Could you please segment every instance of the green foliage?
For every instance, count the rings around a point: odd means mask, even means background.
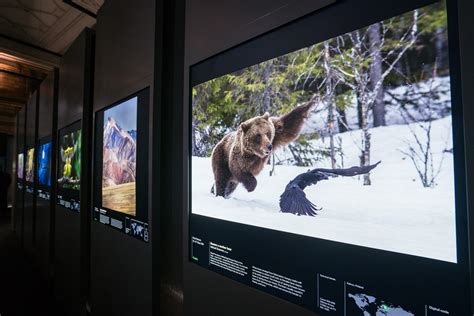
[[[332,69],[336,69],[342,78],[338,77],[331,82],[336,92],[329,100],[334,100],[337,110],[343,111],[355,105],[356,94],[354,90],[354,73],[369,73],[372,61],[370,55],[357,53],[357,50],[368,50],[367,27],[327,41],[330,48],[329,58],[324,53],[326,43],[319,43],[208,81],[194,87],[192,91],[192,110],[193,156],[210,157],[213,148],[225,135],[236,130],[242,122],[267,111],[274,116],[287,113],[299,103],[307,100],[314,94],[320,94],[321,105],[326,104],[327,69],[323,62]],[[385,80],[385,87],[417,82],[424,77],[419,74],[430,73],[440,52],[435,42],[446,41],[446,18],[445,1],[419,9],[418,27],[419,33],[416,43],[405,54],[396,67]],[[382,22],[383,43],[380,48],[384,67],[390,64],[400,48],[409,43],[409,36],[401,40],[413,23],[413,11]],[[310,141],[313,136],[304,135],[291,145],[291,149],[299,156],[290,162],[299,165],[309,165],[328,155],[328,149],[314,149]],[[357,37],[361,39],[361,46],[356,47],[354,41]],[[441,72],[449,70],[447,64],[439,67]],[[315,129],[314,133],[321,133]],[[396,52],[388,55],[390,51]]]
[[[77,134],[77,148],[74,159],[74,164],[75,172],[77,176],[78,180],[80,180],[81,172],[81,159],[82,135],[82,131],[80,130],[76,132]],[[76,183],[73,188],[79,190],[80,188],[80,181],[77,185]]]
[[[346,91],[336,95],[335,98],[336,108],[340,110],[344,110],[351,106],[354,98],[354,93],[352,90],[348,90]]]
[[[304,101],[309,97],[310,93],[300,90],[294,90],[291,84],[295,75],[295,71],[289,64],[291,58],[299,58],[297,54],[293,53],[258,64],[237,72],[213,79],[194,87],[192,92],[193,96],[193,118],[195,123],[193,127],[196,134],[196,142],[200,144],[194,148],[193,154],[199,156],[209,156],[214,145],[228,133],[237,129],[239,124],[255,116],[260,115],[268,111],[273,115],[277,115],[285,113],[292,109],[298,102]]]
[[[316,133],[312,133],[314,134],[300,135],[298,140],[287,146],[291,154],[290,158],[278,162],[277,165],[288,164],[297,166],[306,167],[313,166],[319,162],[324,161],[331,156],[330,147],[320,147],[316,148],[312,145],[312,141],[318,139],[320,136]],[[339,146],[335,148],[336,155],[341,155],[343,149]]]
[[[420,9],[420,13],[419,26],[421,32],[425,34],[431,35],[439,29],[443,29],[447,26],[447,21],[446,0],[443,0],[436,4],[424,7]]]

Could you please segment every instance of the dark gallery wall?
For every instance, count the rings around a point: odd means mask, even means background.
[[[34,183],[27,183],[25,175],[25,187],[23,221],[23,242],[26,253],[31,256],[33,254],[34,240],[35,203],[36,198],[35,193]],[[26,168],[28,160],[27,155],[28,149],[36,148],[36,141],[37,123],[36,125],[39,92],[35,91],[30,97],[27,104],[27,113],[28,113],[26,121],[25,152],[25,161],[24,165],[25,173],[26,175]],[[35,166],[36,154],[33,161],[33,165]],[[35,168],[33,168],[33,174],[35,174]]]
[[[473,214],[474,210],[471,202],[474,197],[473,189],[474,185],[474,149],[474,128],[472,128],[472,123],[474,119],[474,92],[472,88],[474,87],[474,61],[472,57],[474,54],[474,44],[472,40],[472,33],[474,29],[474,21],[472,18],[472,12],[474,12],[474,2],[470,0],[458,0],[458,21],[460,49],[459,55],[454,58],[460,57],[461,80],[462,84],[462,96],[464,123],[466,128],[464,132],[466,153],[466,175],[468,191],[468,202],[469,214]],[[474,267],[473,263],[474,257],[474,216],[469,216],[470,238],[471,286],[471,306],[474,306]]]
[[[225,2],[186,0],[186,30],[184,80],[184,98],[180,101],[184,110],[180,117],[182,125],[175,130],[185,130],[184,134],[180,134],[182,140],[182,158],[176,157],[176,162],[181,164],[173,167],[187,169],[188,140],[187,133],[189,90],[189,67],[205,59],[296,19],[330,5],[335,1],[273,1],[269,0],[261,1],[223,1]],[[228,279],[217,274],[203,269],[196,265],[189,262],[188,253],[188,193],[183,193],[183,199],[176,199],[172,209],[183,211],[183,234],[184,294],[184,315],[208,315],[210,310],[216,315],[314,315],[314,313],[292,304]],[[184,183],[178,190],[185,190],[190,176],[185,171],[184,176]],[[208,23],[202,23],[202,21],[213,21]]]
[[[324,7],[337,0],[302,0],[298,1],[280,0],[269,1],[235,0],[226,1],[200,0],[186,0],[186,68],[207,58],[219,53],[287,23]]]
[[[54,292],[57,303],[64,315],[79,315],[85,311],[84,294],[81,290],[82,283],[87,281],[88,277],[82,269],[84,265],[82,261],[88,246],[82,232],[90,224],[86,221],[81,220],[81,214],[86,214],[87,203],[81,203],[81,213],[64,208],[55,202],[54,219],[54,257],[53,261],[54,275]],[[74,123],[84,118],[84,112],[90,115],[91,102],[88,98],[93,81],[91,68],[92,50],[93,32],[89,29],[85,29],[62,57],[59,73],[59,82],[57,131]],[[82,164],[89,159],[89,153],[84,152],[91,137],[87,138],[91,128],[83,125],[82,152],[81,151]],[[88,185],[90,178],[84,178],[83,174],[89,172],[84,166],[81,170],[81,189]],[[52,182],[56,182],[56,179],[52,178]],[[59,150],[57,145],[54,149]],[[60,159],[58,155],[56,160]]]
[[[54,205],[54,199],[47,200],[37,196],[36,199],[35,234],[35,260],[44,279],[50,279],[52,272],[52,249],[51,245],[53,240],[53,229],[52,225]],[[37,142],[47,138],[52,142],[52,154],[55,152],[56,142],[57,100],[57,93],[58,69],[55,69],[54,72],[47,76],[41,84],[39,88],[38,121],[38,125]],[[55,176],[56,163],[55,159],[51,159],[51,171]]]
[[[15,192],[15,197],[13,214],[12,218],[13,224],[13,228],[18,236],[22,241],[23,233],[23,219],[24,197],[24,180],[17,177],[18,171],[18,155],[25,152],[25,129],[26,111],[26,107],[23,107],[19,112],[17,116],[17,121],[16,154],[15,158],[16,162],[15,177],[11,177],[17,181],[13,181],[13,185],[16,187]]]
[[[94,95],[94,113],[146,88],[150,87],[149,114],[153,113],[152,105],[153,95],[153,80],[155,28],[155,1],[145,0],[135,1],[132,6],[128,0],[106,1],[98,13],[96,28]],[[152,261],[153,229],[150,229],[150,240],[146,242],[132,237],[111,227],[91,220],[90,245],[91,264],[90,298],[91,314],[96,315],[152,315]],[[148,200],[148,227],[151,227],[158,210],[153,204],[151,190],[159,182],[148,176],[148,190],[145,194]],[[138,127],[152,130],[151,114],[146,120],[138,121]],[[153,169],[153,159],[149,156],[147,160],[150,173]],[[151,148],[151,141],[147,145]]]
[[[6,161],[5,166],[5,171],[9,173],[10,173],[12,181],[8,191],[8,205],[12,205],[13,204],[14,192],[15,188],[14,179],[14,168],[16,161],[16,136],[7,136],[5,137],[6,145],[5,157]]]

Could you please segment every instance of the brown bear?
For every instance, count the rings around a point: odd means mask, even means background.
[[[273,151],[293,141],[298,137],[304,123],[315,102],[315,95],[310,100],[303,104],[294,108],[291,112],[279,117],[270,117],[269,113],[264,114],[250,119],[240,124],[237,130],[228,134],[214,147],[211,157],[215,183],[212,192],[217,196],[222,196],[226,198],[234,191],[239,183],[242,183],[249,193],[254,191],[257,184],[256,176],[260,173]]]

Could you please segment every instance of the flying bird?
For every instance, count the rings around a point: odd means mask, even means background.
[[[280,211],[286,213],[292,213],[298,215],[304,215],[313,216],[317,215],[316,211],[322,210],[316,206],[316,205],[306,198],[306,195],[303,190],[308,186],[315,184],[320,181],[327,180],[331,177],[344,176],[348,177],[358,175],[366,174],[375,168],[380,162],[380,161],[372,165],[360,167],[356,166],[344,169],[329,169],[319,168],[308,171],[297,176],[291,181],[287,185],[284,192],[280,195]]]

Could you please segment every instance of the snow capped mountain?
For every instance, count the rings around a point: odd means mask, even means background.
[[[135,137],[131,136],[136,134],[136,131],[132,131],[128,132],[123,130],[117,123],[113,117],[109,117],[104,127],[103,140],[103,187],[111,185],[116,185],[135,181],[136,173],[136,146]]]
[[[135,130],[131,130],[127,132],[129,133],[129,134],[133,139],[136,143],[137,134],[137,131]]]

